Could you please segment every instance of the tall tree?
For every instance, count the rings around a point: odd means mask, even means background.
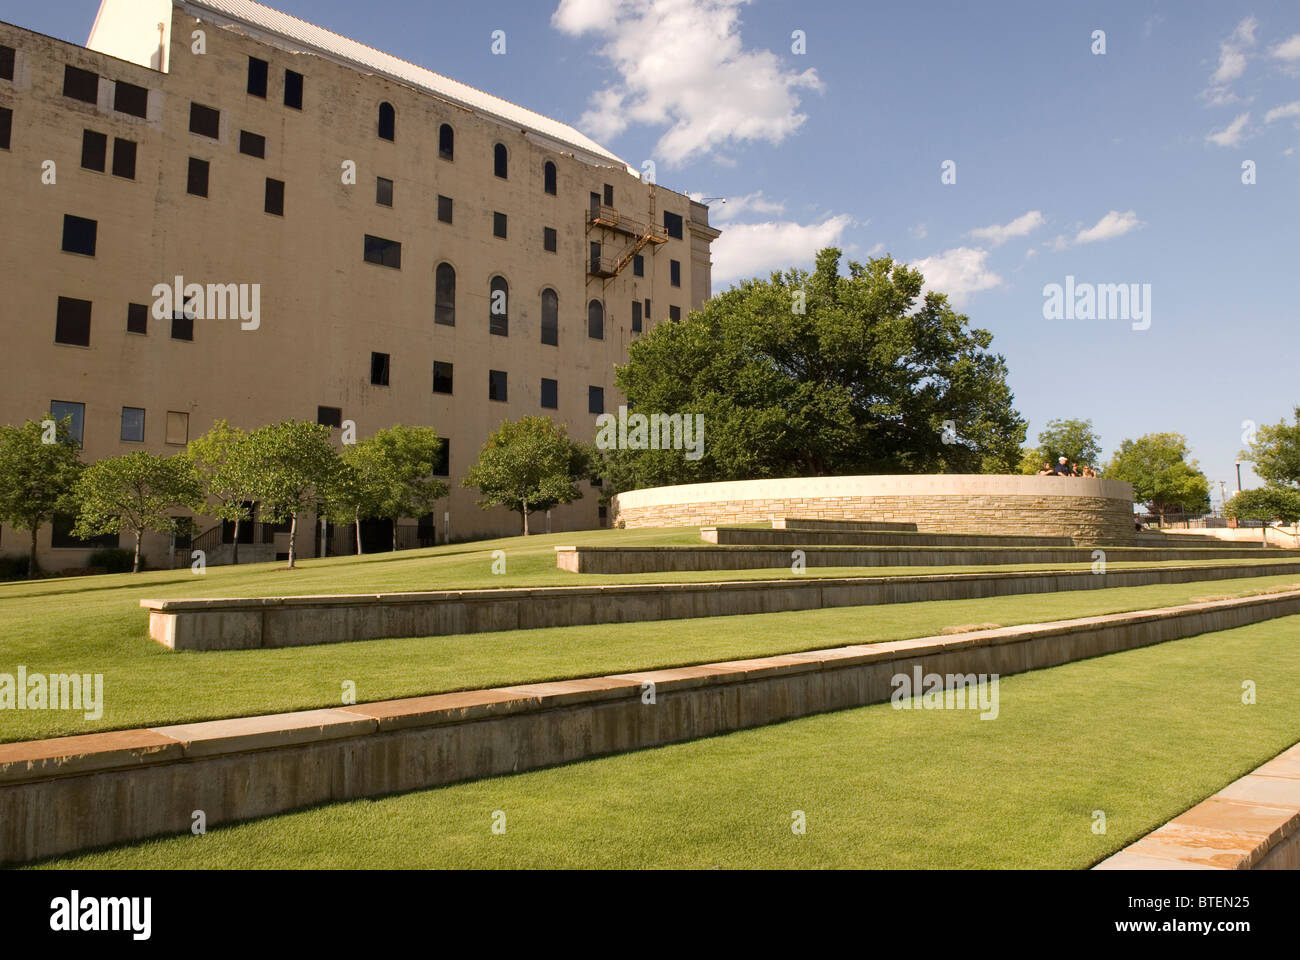
[[[1266,544],[1268,524],[1273,521],[1296,523],[1300,518],[1300,490],[1278,485],[1269,486],[1239,492],[1225,504],[1224,511],[1229,518],[1241,520],[1258,520],[1262,522],[1262,535]]]
[[[187,453],[194,463],[204,484],[205,498],[216,505],[206,510],[218,519],[234,523],[233,563],[238,564],[241,524],[253,520],[245,504],[251,501],[254,479],[247,462],[247,433],[220,418],[207,433],[190,442]]]
[[[1167,513],[1177,509],[1185,513],[1203,512],[1209,509],[1209,485],[1196,460],[1187,460],[1189,449],[1185,436],[1175,433],[1153,433],[1134,440],[1125,439],[1105,468],[1106,476],[1131,483],[1136,501],[1147,504],[1149,509],[1159,514],[1162,525]]]
[[[168,458],[138,450],[123,456],[100,460],[87,467],[78,480],[73,492],[78,504],[78,518],[74,531],[77,536],[87,538],[102,534],[115,534],[126,532],[135,538],[133,572],[140,572],[141,539],[146,531],[173,534],[181,528],[173,512],[179,509],[196,511],[202,508],[203,500],[202,482],[192,461],[183,453]]]
[[[29,421],[22,426],[0,426],[0,521],[30,532],[29,577],[37,576],[37,535],[40,527],[52,521],[57,513],[74,513],[75,507],[72,492],[83,467],[76,442],[70,431],[71,418],[56,423],[50,415],[43,422]]]
[[[555,424],[549,417],[533,416],[503,423],[487,440],[476,463],[461,482],[464,487],[477,487],[481,496],[479,504],[484,510],[499,505],[521,514],[523,535],[529,535],[528,517],[533,512],[546,510],[582,498],[577,482],[591,474],[593,450],[569,439],[565,426]]]
[[[1091,420],[1069,419],[1052,419],[1038,435],[1039,451],[1047,462],[1054,463],[1063,455],[1072,463],[1089,466],[1095,465],[1100,457],[1101,448]]]
[[[343,458],[355,473],[357,483],[347,485],[355,502],[355,515],[392,520],[392,550],[397,550],[397,526],[400,519],[416,518],[432,512],[437,501],[448,495],[448,485],[432,475],[444,443],[433,428],[397,425],[380,431],[344,452]]]
[[[1295,409],[1296,424],[1288,424],[1284,418],[1279,424],[1261,426],[1256,433],[1256,440],[1247,451],[1243,451],[1242,458],[1253,462],[1257,474],[1268,483],[1292,486],[1300,484],[1300,406]]]
[[[332,444],[330,430],[327,426],[291,420],[262,427],[249,434],[247,440],[247,464],[253,478],[253,498],[262,504],[263,514],[274,522],[290,522],[288,569],[296,566],[296,538],[299,514],[315,503],[327,499],[330,487],[338,475],[339,458]]]
[[[630,345],[628,363],[617,371],[617,384],[638,413],[703,414],[709,435],[703,456],[693,461],[678,451],[620,449],[607,455],[606,475],[615,489],[697,481],[863,473],[973,472],[1017,462],[1026,424],[1013,408],[1004,358],[989,351],[993,336],[952,309],[943,293],[923,293],[922,273],[886,257],[848,264],[848,275],[840,275],[840,251],[829,247],[818,254],[814,274],[796,269],[745,282],[713,299],[678,323],[662,324]]]

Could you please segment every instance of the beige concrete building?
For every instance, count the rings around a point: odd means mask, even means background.
[[[0,422],[20,423],[48,412],[74,416],[87,462],[136,450],[175,454],[222,417],[246,429],[289,418],[355,425],[358,440],[392,424],[431,425],[450,443],[445,471],[453,490],[428,524],[403,531],[403,543],[464,536],[517,532],[517,517],[502,510],[483,512],[459,483],[491,430],[504,420],[545,413],[590,440],[597,413],[618,408],[613,372],[638,334],[702,304],[711,293],[708,208],[644,180],[626,162],[566,125],[247,0],[104,0],[85,49],[0,22],[0,210],[0,322],[7,346],[0,386]],[[51,570],[81,566],[88,552],[58,525],[39,534],[40,561]],[[553,530],[589,528],[602,522],[597,490],[587,489],[583,501],[553,512]],[[258,532],[258,556],[285,548],[271,530]],[[22,553],[24,535],[5,528],[0,553]],[[152,564],[167,563],[167,545],[160,536],[145,546]],[[189,301],[190,317],[163,289],[178,288]]]

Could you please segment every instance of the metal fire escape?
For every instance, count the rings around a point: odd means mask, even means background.
[[[617,276],[648,246],[658,246],[667,242],[668,237],[666,228],[655,223],[656,203],[656,185],[650,184],[649,219],[647,223],[623,214],[613,207],[593,202],[587,216],[587,234],[592,245],[588,266],[588,277],[600,277],[604,282]],[[623,250],[616,256],[605,256],[603,252],[611,235],[626,238]],[[590,240],[594,232],[600,240]]]

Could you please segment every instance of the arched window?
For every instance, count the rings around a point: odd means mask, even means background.
[[[450,264],[443,262],[436,269],[435,323],[454,326],[455,322],[456,276],[454,268]]]
[[[493,335],[509,336],[508,307],[508,298],[509,294],[507,281],[502,276],[494,276],[490,282],[489,332]]]
[[[557,170],[556,165],[552,162],[548,161],[545,165],[544,170],[544,188],[546,194],[553,195],[557,195]]]
[[[395,109],[389,102],[383,102],[379,105],[378,120],[378,134],[379,138],[390,141],[395,141]]]
[[[508,154],[507,149],[504,144],[499,143],[494,146],[494,175],[505,180],[508,176]]]
[[[602,303],[594,299],[589,302],[588,309],[588,325],[589,339],[603,340],[604,316],[604,309]]]
[[[454,142],[455,136],[454,131],[450,125],[445,123],[440,126],[439,133],[439,154],[443,159],[450,160],[454,160]]]
[[[553,289],[547,288],[542,291],[541,298],[541,343],[545,345],[558,345],[558,295]]]

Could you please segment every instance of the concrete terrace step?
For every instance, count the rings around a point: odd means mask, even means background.
[[[1071,537],[1019,536],[906,531],[865,531],[790,529],[760,529],[748,527],[716,527],[701,527],[701,537],[705,542],[722,545],[831,546],[1058,546],[1070,547],[1078,545]]]
[[[721,734],[798,717],[885,702],[906,676],[935,671],[969,684],[968,675],[1008,675],[1299,614],[1300,591],[925,638],[840,647],[778,656],[470,691],[255,717],[237,718],[0,745],[0,863],[23,863],[94,847],[190,832],[192,810],[204,809],[209,826],[267,816],[317,804],[371,797],[529,770]],[[953,682],[954,704],[984,708],[984,702]],[[1251,798],[1275,801],[1279,791],[1256,791]],[[988,699],[998,684],[981,684]]]
[[[1111,537],[1094,540],[1077,537],[1006,534],[986,534],[938,529],[919,530],[915,522],[832,520],[828,519],[775,518],[770,521],[772,531],[803,531],[833,534],[909,532],[932,536],[977,537],[997,537],[1032,545],[1036,542],[1051,542],[1066,545],[1154,546],[1178,548],[1197,545],[1224,546],[1226,541],[1216,537],[1194,534],[1173,536],[1155,532],[1135,533],[1128,537]],[[1231,547],[1262,547],[1262,543],[1250,541],[1230,542]],[[743,529],[754,532],[754,527],[733,528],[714,525],[714,529]],[[838,542],[828,540],[808,542]]]
[[[804,530],[849,531],[867,532],[880,531],[918,531],[916,522],[886,521],[859,521],[787,518],[776,518],[771,521],[772,529]]]

